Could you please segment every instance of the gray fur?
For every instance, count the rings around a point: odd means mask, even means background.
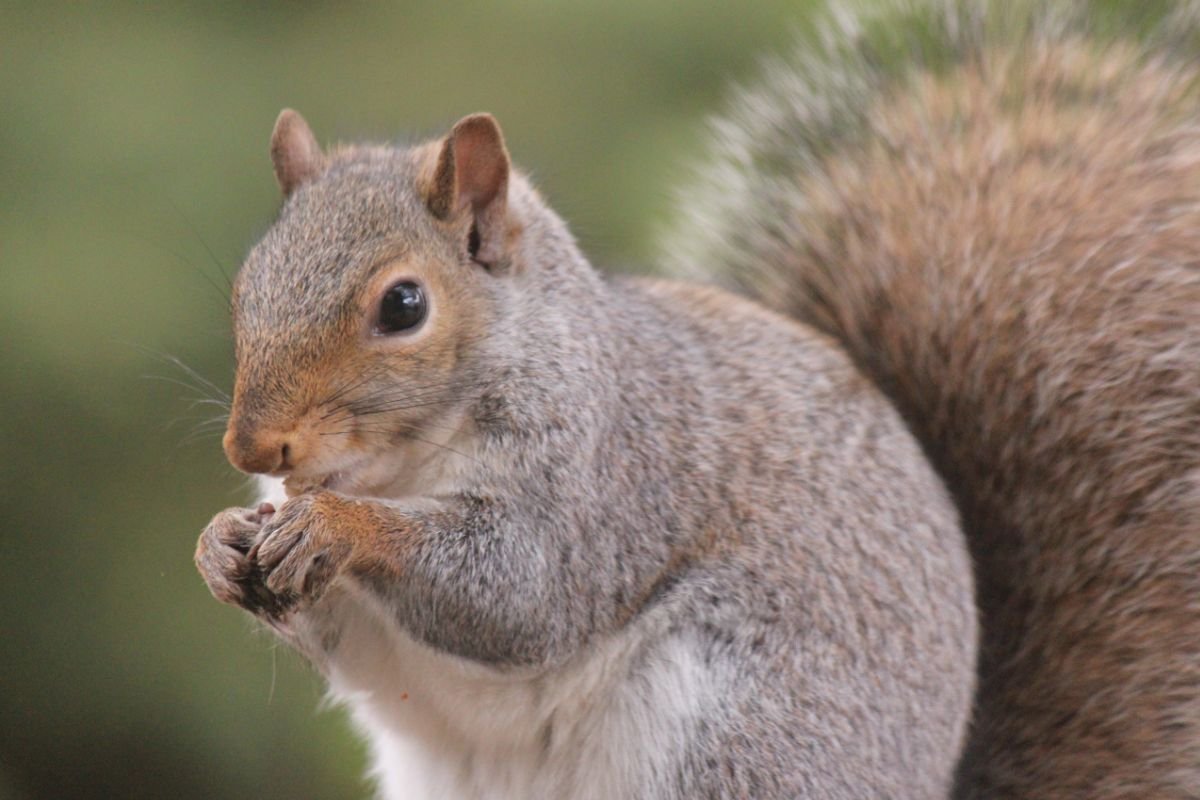
[[[699,666],[694,713],[680,736],[653,740],[648,768],[629,784],[653,798],[944,798],[965,732],[973,686],[976,633],[970,568],[952,504],[898,415],[828,338],[726,293],[672,284],[600,277],[587,263],[561,222],[518,175],[510,185],[511,269],[490,271],[464,257],[465,226],[436,224],[420,196],[423,150],[351,148],[330,155],[326,172],[293,190],[278,221],[251,254],[237,281],[235,303],[238,367],[231,447],[307,418],[337,386],[352,412],[380,392],[417,389],[425,411],[397,408],[371,425],[395,424],[388,437],[362,437],[363,452],[400,447],[408,430],[429,433],[461,411],[470,431],[451,491],[430,496],[350,496],[317,490],[292,498],[238,550],[231,543],[248,524],[246,514],[220,514],[202,540],[197,562],[216,594],[264,617],[325,670],[336,674],[347,593],[366,592],[392,628],[436,650],[494,670],[548,680],[624,637],[638,643],[625,673],[585,702],[597,714],[663,669],[663,642],[675,643]],[[361,337],[361,290],[378,268],[380,253],[432,263],[471,311],[453,342],[453,380],[426,383],[426,351],[402,363],[374,353]],[[547,762],[546,773],[585,774],[587,755],[606,745],[597,734],[578,739],[573,764]],[[629,735],[653,732],[662,707],[628,710]],[[567,783],[541,796],[581,796],[596,789]],[[535,738],[551,751],[558,735],[550,719]],[[320,481],[322,470],[299,462],[292,476]],[[328,587],[329,558],[346,559]],[[349,359],[359,383],[340,373]],[[338,527],[365,516],[367,527]]]

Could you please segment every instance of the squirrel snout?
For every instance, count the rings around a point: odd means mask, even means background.
[[[223,446],[228,459],[237,469],[249,473],[279,473],[291,471],[295,464],[295,444],[290,436],[271,431],[263,432],[242,429],[232,426],[227,430],[223,440]]]

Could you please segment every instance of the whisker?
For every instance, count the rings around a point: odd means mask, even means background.
[[[460,451],[454,448],[423,438],[411,433],[406,433],[405,436],[416,441],[421,442],[456,455],[481,465],[484,463],[476,457]]]
[[[452,388],[468,391],[489,386],[490,381],[480,381],[475,383],[461,384],[451,384],[412,391],[402,395],[380,398],[376,400],[354,404],[353,408],[355,416],[364,416],[413,407],[420,407],[423,401],[429,400]],[[461,402],[464,398],[457,396],[441,402]]]
[[[336,430],[322,431],[319,435],[350,435],[355,433],[388,434],[398,433],[402,429],[418,428],[443,431],[454,433],[461,431],[461,426],[457,425],[442,424],[432,421],[424,421],[420,423],[408,423],[400,422],[390,425],[383,422],[377,422],[373,424],[359,424],[353,423],[346,427]]]
[[[130,231],[129,235],[142,243],[150,246],[170,256],[199,274],[205,282],[219,297],[222,305],[228,313],[232,313],[231,283],[218,263],[218,269],[228,288],[224,288],[215,281],[208,271],[204,269],[182,253],[144,234]]]
[[[196,392],[200,392],[203,396],[191,399],[189,410],[199,405],[214,405],[228,410],[230,406],[230,401],[224,398],[208,396],[204,387],[169,376],[150,374],[142,374],[141,379],[163,382]]]
[[[227,426],[228,420],[228,415],[221,415],[198,421],[193,427],[194,431],[207,428],[219,428],[223,429]]]
[[[202,236],[198,228],[176,202],[168,195],[167,200],[192,231],[203,247],[225,282],[228,288],[227,298],[232,296],[232,277],[227,273],[223,264],[213,251],[206,239]]]
[[[186,375],[192,378],[197,383],[192,388],[201,392],[207,396],[221,398],[227,401],[231,400],[230,395],[210,380],[202,375],[196,370],[175,356],[146,347],[134,344],[133,346],[144,353],[179,369]]]
[[[334,403],[350,392],[359,388],[374,377],[385,373],[386,369],[376,368],[360,378],[356,381],[352,378],[342,382],[333,394],[316,405],[333,405],[321,418],[326,419],[339,411],[343,410],[364,401],[350,401],[339,403]],[[421,391],[438,385],[449,386],[454,382],[445,382],[441,384],[427,384],[412,386],[406,386],[407,391]],[[366,400],[370,401],[380,396],[378,392],[367,396]]]
[[[225,415],[199,421],[180,441],[176,447],[180,447],[194,443],[201,440],[213,438],[223,435],[227,420]]]
[[[200,441],[216,438],[222,435],[223,431],[217,428],[212,430],[208,430],[190,433],[179,441],[176,447],[182,447],[190,445]]]
[[[379,427],[375,428],[367,427],[355,427],[355,428],[337,431],[324,431],[319,433],[320,436],[344,436],[358,434],[375,434],[382,435],[394,433],[391,428]]]
[[[356,382],[353,377],[343,381],[339,388],[331,395],[323,400],[317,405],[325,405],[333,403],[348,393],[360,387],[379,374],[384,370],[378,369],[369,370],[366,375],[361,376]]]
[[[461,385],[466,386],[485,383],[485,379],[471,380],[466,380],[461,376],[445,380],[426,382],[406,381],[399,386],[376,391],[359,401],[360,402],[395,396],[403,396],[416,392],[450,388]]]
[[[427,403],[432,404],[433,398],[437,398],[442,394],[441,390],[426,393],[416,394],[410,396],[378,402],[372,405],[362,407],[351,404],[330,413],[324,420],[333,424],[339,424],[350,419],[392,412],[412,408],[421,407]],[[444,398],[436,402],[450,403],[464,401],[460,395],[448,398]]]
[[[190,411],[199,406],[208,405],[216,406],[224,409],[228,412],[230,409],[230,404],[226,401],[214,398],[203,397],[193,400],[188,407]]]
[[[399,431],[384,431],[388,434],[398,433],[405,437],[446,451],[475,462],[482,464],[482,462],[476,457],[446,445],[419,436],[413,432],[423,428],[411,425],[402,425],[405,430]]]
[[[421,408],[430,408],[461,403],[463,399],[460,397],[453,397],[439,400],[430,400],[423,402],[404,403],[355,414],[355,418],[374,416],[381,414],[404,411]]]

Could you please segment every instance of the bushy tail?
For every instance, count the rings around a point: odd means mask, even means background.
[[[1200,45],[1198,4],[929,0],[833,14],[820,39],[806,42],[792,60],[770,65],[759,88],[740,94],[729,117],[717,123],[716,150],[700,181],[685,194],[685,220],[665,247],[676,272],[715,278],[834,335],[896,403],[957,498],[975,561],[984,632],[976,715],[960,771],[959,798],[1200,797]]]

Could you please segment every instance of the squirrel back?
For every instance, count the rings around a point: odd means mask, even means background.
[[[1200,333],[1200,149],[1195,52],[1200,4],[1182,3],[1153,15],[1139,4],[1018,2],[984,4],[948,1],[887,3],[881,11],[836,14],[820,45],[769,69],[763,85],[740,96],[730,116],[718,123],[714,158],[685,201],[686,221],[667,242],[676,271],[713,278],[833,335],[898,407],[957,501],[974,560],[983,632],[975,719],[958,778],[957,797],[1193,797],[1200,786]]]

